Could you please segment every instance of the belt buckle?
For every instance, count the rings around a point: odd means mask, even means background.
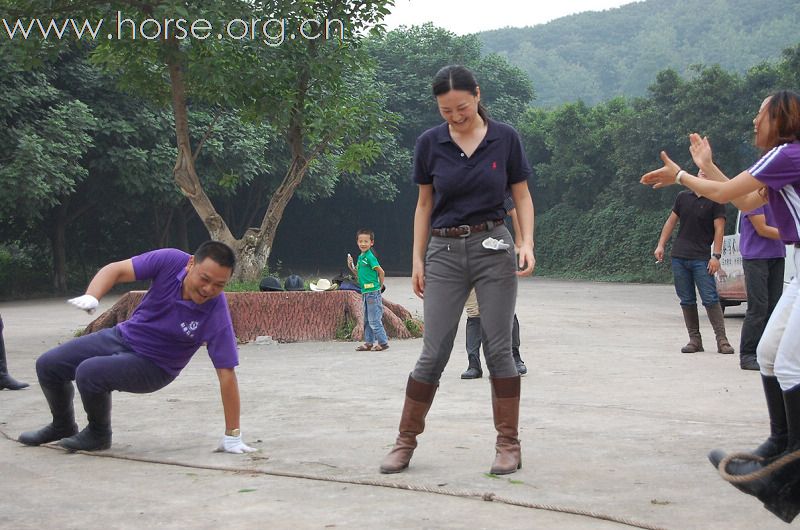
[[[471,235],[471,229],[470,225],[464,225],[460,225],[459,224],[458,229],[465,230],[465,233],[460,234],[459,237],[464,238],[465,238]]]

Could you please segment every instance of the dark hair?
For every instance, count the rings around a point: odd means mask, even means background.
[[[768,116],[771,125],[765,148],[770,149],[779,145],[800,139],[800,96],[795,92],[787,90],[781,90],[771,95],[767,107]]]
[[[201,263],[204,259],[209,258],[221,266],[234,270],[236,263],[236,259],[235,252],[227,245],[221,242],[209,240],[201,244],[197,249],[194,256],[196,263]]]
[[[469,92],[474,96],[478,96],[478,84],[473,72],[461,65],[449,65],[440,69],[434,77],[432,85],[432,92],[435,97],[445,94],[453,90],[460,90]],[[488,119],[488,113],[480,101],[478,103],[478,113],[484,121]]]
[[[368,229],[362,228],[357,231],[356,235],[357,239],[359,235],[367,235],[369,236],[371,241],[374,241],[374,233],[373,231]]]

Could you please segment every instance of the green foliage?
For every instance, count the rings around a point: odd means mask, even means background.
[[[71,285],[82,287],[100,265],[163,245],[190,250],[208,234],[174,181],[175,124],[165,59],[177,52],[185,76],[193,150],[203,143],[195,163],[205,193],[236,236],[257,225],[290,170],[307,161],[307,171],[286,210],[292,227],[277,243],[271,262],[320,271],[339,269],[356,229],[368,225],[377,232],[382,264],[393,273],[408,271],[416,188],[409,179],[414,141],[422,131],[441,122],[429,85],[434,73],[445,64],[462,63],[475,70],[489,114],[517,126],[535,174],[531,182],[537,217],[537,274],[609,280],[669,281],[669,267],[655,265],[652,252],[677,190],[652,190],[637,183],[641,174],[659,165],[658,151],[664,149],[687,170],[693,170],[686,135],[693,130],[710,137],[716,162],[731,176],[749,165],[758,154],[751,144],[753,114],[764,95],[777,88],[800,88],[800,44],[787,49],[777,62],[768,62],[794,34],[785,28],[797,22],[797,3],[729,0],[661,2],[649,0],[604,13],[576,16],[535,28],[533,42],[521,37],[527,29],[461,37],[431,25],[380,32],[380,17],[389,2],[216,2],[159,1],[152,15],[223,17],[289,11],[293,22],[308,14],[348,17],[354,22],[342,40],[290,42],[278,47],[228,39],[191,40],[170,51],[159,41],[71,42],[0,42],[4,70],[0,90],[0,297],[52,291],[48,270],[58,267],[58,248],[66,253],[63,274]],[[70,2],[71,16],[101,16],[121,6],[126,15],[140,21],[146,14],[129,2]],[[0,1],[10,13],[43,15],[68,3],[50,0]],[[230,285],[228,290],[257,290],[257,281]],[[480,44],[497,36],[501,46]]]
[[[407,330],[411,333],[412,337],[417,338],[422,337],[422,323],[420,320],[413,318],[408,319],[404,320],[404,324]]]
[[[342,323],[338,326],[336,330],[335,335],[336,340],[348,341],[351,340],[353,330],[355,329],[356,321],[346,316]]]
[[[33,294],[47,295],[51,293],[51,283],[47,272],[49,265],[48,261],[42,256],[41,250],[30,244],[26,245],[18,241],[11,241],[4,243],[0,243],[0,299],[11,299]]]
[[[537,91],[537,105],[553,107],[566,102],[581,100],[593,105],[619,95],[640,96],[645,94],[648,86],[660,71],[671,68],[683,75],[688,74],[692,65],[719,65],[727,71],[742,73],[764,60],[777,58],[780,50],[797,42],[797,28],[800,24],[800,4],[795,0],[712,0],[699,2],[695,0],[645,0],[602,12],[588,12],[561,18],[546,24],[523,28],[506,28],[478,34],[486,52],[500,54],[524,71],[534,83]]]
[[[670,211],[648,211],[624,204],[620,199],[587,212],[567,206],[553,208],[537,219],[537,274],[557,276],[565,278],[636,282],[664,282],[671,280],[671,271],[663,265],[656,265],[652,254],[661,228]]]
[[[260,280],[246,281],[236,280],[228,283],[225,287],[224,292],[259,292],[260,290],[259,286]]]

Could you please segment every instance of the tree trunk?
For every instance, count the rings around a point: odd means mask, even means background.
[[[203,190],[195,169],[194,161],[198,153],[192,153],[189,130],[185,80],[181,63],[181,55],[177,41],[174,37],[166,42],[166,63],[170,76],[178,153],[173,175],[184,196],[188,198],[212,239],[228,244],[236,252],[238,264],[233,276],[234,280],[254,281],[260,278],[269,258],[277,229],[286,207],[305,176],[310,162],[323,151],[330,141],[331,137],[322,140],[308,157],[304,151],[304,109],[310,74],[306,69],[298,74],[297,89],[292,108],[288,134],[288,141],[292,156],[291,164],[282,182],[272,196],[259,228],[248,228],[241,240],[235,239],[224,219],[219,214]]]
[[[173,176],[183,195],[187,197],[207,229],[211,238],[235,247],[235,240],[223,218],[216,211],[213,205],[203,189],[196,172],[194,161],[195,157],[192,151],[189,130],[185,80],[181,63],[181,55],[177,41],[174,37],[166,42],[166,63],[170,76],[178,153],[175,166],[173,170]]]

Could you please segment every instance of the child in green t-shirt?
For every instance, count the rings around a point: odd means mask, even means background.
[[[364,316],[364,337],[365,343],[356,348],[357,351],[382,351],[388,348],[388,338],[382,322],[383,308],[381,294],[385,273],[381,267],[372,249],[374,245],[374,232],[367,229],[362,229],[357,232],[357,244],[361,252],[357,259],[357,268],[354,262],[352,256],[348,254],[348,266],[352,273],[355,274],[360,286],[363,300]],[[377,344],[373,345],[377,340]]]

